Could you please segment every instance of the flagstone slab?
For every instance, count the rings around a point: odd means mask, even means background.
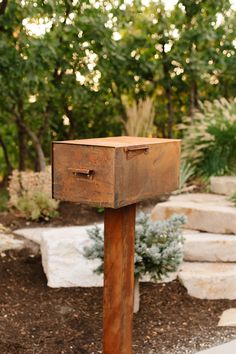
[[[55,228],[44,230],[41,236],[41,247],[42,265],[48,281],[48,286],[53,288],[62,287],[74,287],[78,286],[83,287],[90,287],[103,286],[103,275],[97,275],[94,271],[100,264],[100,260],[89,260],[84,257],[84,247],[89,247],[93,242],[89,237],[87,230],[91,229],[95,225],[86,225],[88,226],[65,227]],[[168,282],[177,278],[177,272],[173,272],[162,280],[162,282]],[[143,277],[142,281],[152,281],[148,275]],[[103,227],[100,223],[98,226]]]
[[[99,260],[89,260],[84,257],[84,247],[88,247],[94,242],[90,240],[87,232],[88,226],[77,227],[59,228],[43,232],[41,239],[41,245],[42,265],[48,281],[48,286],[55,288],[56,287],[72,287],[79,286],[83,287],[98,286],[103,286],[103,277],[94,273],[94,269],[99,266],[100,262]]]
[[[219,321],[218,326],[232,326],[236,327],[236,308],[232,308],[225,310],[222,314]]]
[[[202,351],[197,353],[198,354],[235,354],[236,352],[236,340],[233,340],[233,341],[217,346],[213,348]]]
[[[15,239],[13,235],[9,234],[0,233],[0,253],[4,252],[8,250],[21,250],[25,245],[24,241],[22,240]]]
[[[50,230],[54,228],[39,227],[35,227],[37,228],[26,228],[18,229],[14,231],[14,234],[21,236],[36,243],[40,245],[41,241],[41,237],[43,233],[44,232]]]
[[[236,176],[219,176],[215,177],[211,177],[210,180],[210,188],[211,192],[216,193],[214,194],[231,195],[236,192]]]
[[[191,194],[185,194],[176,196],[172,196],[169,200],[163,203],[158,203],[154,208],[150,217],[154,220],[163,220],[168,218],[175,214],[181,214],[186,215],[187,219],[186,228],[196,230],[219,234],[236,234],[236,208],[225,196],[210,194],[195,193]]]
[[[189,295],[197,298],[204,299],[236,299],[236,263],[218,263],[196,262],[184,262],[181,267],[178,277],[181,283],[184,285],[187,290]]]
[[[227,235],[197,232],[188,231],[184,233],[184,260],[187,261],[210,262],[236,262],[236,235]]]

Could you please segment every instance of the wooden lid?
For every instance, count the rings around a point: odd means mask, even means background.
[[[158,144],[171,142],[176,141],[181,141],[177,139],[169,139],[155,138],[137,137],[123,136],[119,136],[117,137],[96,138],[88,139],[73,140],[63,141],[55,141],[54,143],[64,144],[83,145],[100,146],[117,148],[118,147],[124,147],[141,145],[148,144]]]

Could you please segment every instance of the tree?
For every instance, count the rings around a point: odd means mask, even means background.
[[[235,44],[235,11],[231,8],[229,0],[206,0],[193,1],[179,0],[172,10],[166,10],[163,1],[151,2],[144,6],[141,0],[136,0],[129,4],[121,0],[115,2],[100,0],[96,2],[96,6],[90,1],[55,0],[51,1],[32,0],[2,0],[0,4],[0,122],[0,160],[3,164],[3,174],[10,174],[11,168],[43,170],[46,163],[50,161],[50,140],[57,140],[106,136],[125,134],[152,135],[166,137],[180,137],[177,125],[185,114],[192,116],[200,101],[217,99],[223,96],[229,99],[235,96],[234,74],[236,65]],[[148,102],[152,102],[152,114],[130,115],[130,111],[137,111]],[[139,130],[131,130],[130,125],[139,127]]]
[[[215,76],[215,60],[218,56],[217,54],[219,40],[221,40],[217,26],[218,19],[222,17],[224,25],[220,28],[224,32],[227,30],[225,26],[225,21],[229,14],[230,4],[229,0],[223,0],[216,2],[212,0],[190,1],[180,0],[174,11],[175,25],[178,32],[178,37],[175,43],[174,50],[175,59],[182,71],[182,79],[186,84],[188,88],[188,110],[186,113],[193,117],[194,110],[198,107],[198,101],[205,98],[207,88],[211,87],[214,83],[213,77]]]

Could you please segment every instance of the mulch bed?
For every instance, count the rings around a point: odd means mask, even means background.
[[[0,223],[7,227],[11,228],[12,230],[21,228],[34,227],[48,227],[55,226],[84,225],[96,222],[101,222],[103,219],[103,214],[102,210],[81,204],[65,202],[61,202],[59,208],[59,215],[49,221],[39,220],[41,221],[29,221],[22,217],[20,213],[15,210],[0,213]]]
[[[80,288],[52,289],[47,287],[45,276],[42,269],[40,257],[33,257],[25,253],[17,254],[12,251],[0,260],[0,354],[7,354],[95,354],[102,353],[102,288]],[[223,310],[236,306],[236,301],[223,300],[211,301],[195,299],[187,295],[186,291],[179,282],[175,281],[167,284],[141,283],[141,307],[140,312],[134,316],[134,341],[133,350],[134,354],[174,354],[193,353],[206,347],[229,340],[236,337],[236,328],[223,328],[217,327],[218,319]]]
[[[0,354],[97,354],[102,353],[102,288],[80,288],[52,289],[47,287],[46,278],[42,269],[40,257],[33,257],[25,252],[17,253],[10,251],[0,259]],[[139,313],[134,316],[134,335],[133,354],[175,354],[194,353],[199,350],[236,338],[236,327],[217,327],[219,317],[224,310],[236,306],[236,301],[222,300],[215,301],[201,300],[190,297],[178,281],[165,284],[141,283],[141,308]],[[23,227],[50,226],[81,225],[103,221],[103,214],[98,209],[71,203],[62,203],[60,207],[60,216],[49,223],[40,222],[28,222],[15,212],[7,213],[0,213],[0,223],[14,230]],[[139,210],[150,210],[155,203],[148,203],[139,205]]]
[[[49,221],[39,220],[41,221],[29,221],[24,218],[17,210],[12,210],[4,212],[0,212],[0,223],[9,228],[13,230],[21,228],[44,227],[68,226],[85,225],[97,222],[103,222],[104,216],[104,210],[101,208],[92,207],[87,205],[77,203],[65,202],[61,202],[59,208],[59,215]],[[144,202],[138,204],[137,209],[139,211],[144,211],[150,212],[153,207],[155,206],[158,201],[158,199],[153,200],[148,200]],[[167,198],[163,196],[160,200],[164,200]]]

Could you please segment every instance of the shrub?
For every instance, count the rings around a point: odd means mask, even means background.
[[[181,216],[174,216],[170,219],[166,221],[162,221],[152,222],[147,214],[140,213],[136,221],[135,256],[135,278],[134,301],[134,313],[138,312],[140,300],[139,289],[139,279],[143,276],[147,274],[154,280],[160,280],[169,273],[177,271],[177,270],[183,259],[183,238],[180,226],[185,223],[185,217]],[[104,268],[104,237],[102,229],[96,226],[94,228],[87,231],[90,237],[94,242],[93,246],[84,248],[84,254],[87,259],[100,259],[101,263],[94,271],[99,274],[103,272]]]
[[[27,218],[33,220],[37,220],[42,219],[47,220],[58,215],[57,210],[59,202],[51,198],[51,169],[49,166],[46,171],[40,172],[31,172],[33,171],[20,172],[16,170],[13,173],[10,179],[9,186],[9,206],[14,207],[18,210]]]
[[[179,126],[183,131],[184,138],[183,141],[183,158],[194,167],[197,175],[202,176],[222,175],[232,173],[236,168],[236,99],[229,101],[223,98],[212,102],[205,101],[204,104],[200,104],[200,109],[196,112],[192,118],[188,117],[183,119],[183,123]]]
[[[6,210],[7,210],[7,206],[9,198],[9,196],[7,190],[3,189],[0,189],[0,212],[2,212]]]
[[[24,216],[28,219],[34,220],[38,220],[43,219],[47,221],[51,218],[52,218],[58,215],[57,209],[58,207],[58,201],[55,200],[48,197],[48,195],[42,192],[37,191],[29,194],[27,193],[22,196],[18,198],[17,202],[16,207],[19,211],[23,213]]]
[[[160,280],[171,272],[175,272],[182,261],[183,257],[183,247],[182,249],[183,239],[182,232],[180,226],[185,223],[185,217],[181,216],[173,216],[170,220],[162,221],[152,222],[147,214],[140,213],[136,221],[135,255],[135,275],[138,279],[146,274],[149,274],[153,280]],[[84,248],[84,254],[87,259],[95,259],[97,258],[101,260],[101,265],[94,271],[99,274],[103,272],[104,252],[104,239],[103,230],[97,226],[87,231],[90,237],[94,242],[93,246]]]
[[[195,173],[195,170],[193,166],[189,163],[188,163],[184,160],[181,161],[180,172],[179,187],[179,191],[183,190],[186,187],[187,183],[191,177],[193,177]]]
[[[49,165],[46,170],[42,172],[25,171],[21,172],[17,170],[14,170],[10,178],[9,183],[8,192],[9,190],[9,206],[16,206],[19,197],[23,196],[25,194],[30,194],[38,191],[43,193],[51,197],[51,187],[52,183],[51,172],[51,168]]]

